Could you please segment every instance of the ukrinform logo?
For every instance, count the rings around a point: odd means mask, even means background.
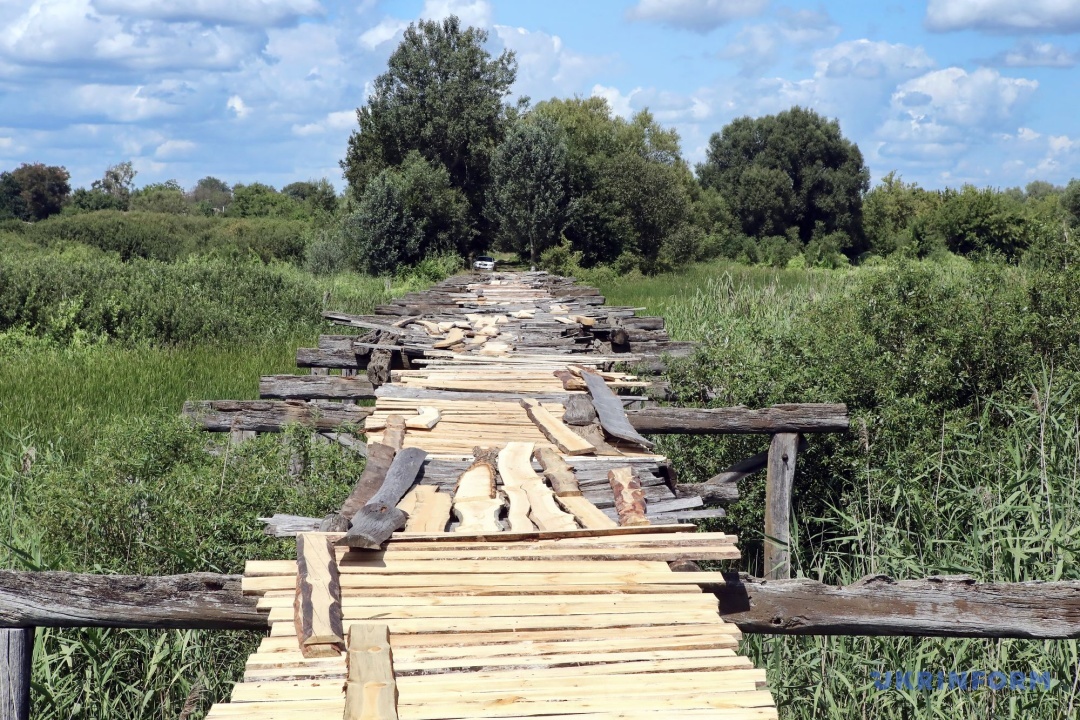
[[[964,690],[969,691],[984,688],[996,691],[1030,691],[1035,690],[1048,691],[1051,687],[1051,677],[1050,672],[1031,671],[1027,672],[1017,671],[1010,672],[975,670],[960,672],[951,671],[947,674],[941,671],[934,673],[926,671],[873,671],[870,675],[876,690]]]

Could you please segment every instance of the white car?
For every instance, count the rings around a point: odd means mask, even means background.
[[[494,271],[496,262],[495,259],[489,256],[480,256],[474,261],[473,266],[474,270],[490,271]]]

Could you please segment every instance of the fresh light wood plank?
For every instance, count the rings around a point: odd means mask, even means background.
[[[583,455],[595,453],[596,447],[572,431],[538,402],[531,399],[524,398],[520,401],[528,415],[545,436],[558,447],[561,452],[568,455]]]
[[[341,592],[335,552],[325,536],[302,533],[297,536],[297,575],[290,576],[295,586],[294,608],[284,610],[293,616],[300,647],[306,657],[335,656],[344,649],[344,638],[340,600]]]
[[[610,470],[608,476],[615,497],[615,507],[619,517],[619,525],[637,527],[650,525],[645,515],[646,510],[644,497],[640,482],[635,476],[631,465]]]
[[[398,692],[394,673],[388,625],[375,624],[366,626],[353,625],[349,630],[348,651],[348,678],[346,689],[344,720],[398,720],[397,704]]]

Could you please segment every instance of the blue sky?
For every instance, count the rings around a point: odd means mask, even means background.
[[[198,0],[0,0],[0,168],[10,169],[25,161],[63,164],[70,170],[74,186],[87,185],[111,164],[131,159],[139,172],[137,184],[175,178],[186,186],[208,174],[236,183],[260,180],[281,186],[295,180],[326,177],[342,187],[338,163],[367,92],[410,21],[454,14],[489,31],[491,51],[515,50],[520,67],[515,92],[539,101],[552,96],[603,95],[624,116],[646,107],[681,134],[684,156],[692,163],[703,160],[709,135],[737,116],[773,113],[799,103],[839,120],[844,133],[860,145],[875,181],[891,170],[931,188],[970,182],[1006,188],[1040,178],[1062,184],[1080,173],[1080,75],[1080,0],[932,0],[880,2],[775,0]]]

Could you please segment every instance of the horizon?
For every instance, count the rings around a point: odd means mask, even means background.
[[[535,103],[552,97],[601,96],[623,118],[647,107],[661,124],[679,131],[683,156],[692,166],[704,159],[708,137],[736,117],[768,115],[798,104],[838,120],[846,137],[858,143],[875,183],[891,170],[930,189],[972,183],[1005,189],[1041,179],[1062,186],[1076,173],[1080,133],[1072,128],[1077,103],[1069,93],[1076,70],[1080,4],[1053,0],[943,0],[872,7],[851,3],[771,2],[767,0],[597,0],[586,15],[566,0],[527,4],[495,0],[426,0],[339,2],[312,0],[239,0],[228,7],[197,0],[147,3],[140,0],[11,0],[0,4],[0,96],[5,120],[0,123],[0,170],[38,161],[68,168],[74,187],[90,185],[108,166],[130,160],[138,171],[137,186],[174,179],[186,188],[209,174],[232,184],[262,182],[281,188],[288,183],[326,177],[340,191],[345,185],[338,167],[359,106],[410,22],[456,14],[464,23],[488,30],[492,55],[507,49],[517,52],[518,76],[510,102],[525,94]]]

